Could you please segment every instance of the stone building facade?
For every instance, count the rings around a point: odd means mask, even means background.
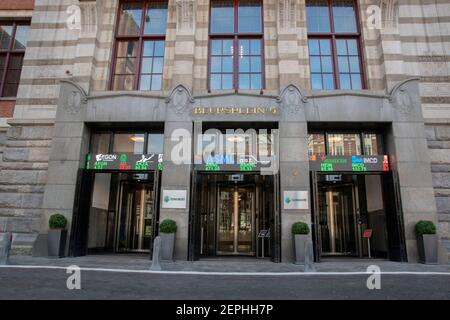
[[[307,190],[313,199],[307,139],[310,128],[320,123],[323,128],[336,123],[376,125],[384,128],[386,151],[391,156],[391,166],[398,175],[399,190],[398,204],[402,217],[401,231],[408,261],[417,261],[414,223],[423,219],[434,221],[438,227],[441,261],[445,261],[450,251],[450,33],[450,2],[434,0],[355,0],[357,23],[360,27],[361,61],[365,83],[364,90],[313,90],[311,86],[311,63],[308,43],[307,0],[262,0],[264,86],[262,90],[211,90],[209,82],[210,0],[168,0],[162,88],[150,91],[111,91],[112,63],[116,57],[115,46],[120,1],[37,0],[16,2],[3,0],[0,4],[0,21],[30,20],[30,26],[17,97],[0,97],[0,231],[14,232],[13,250],[17,254],[38,254],[44,248],[48,216],[55,212],[63,212],[71,225],[76,205],[80,170],[84,169],[93,127],[155,122],[164,123],[164,168],[161,178],[161,189],[186,189],[191,196],[185,210],[158,208],[160,218],[169,217],[178,222],[176,256],[181,259],[193,258],[189,251],[193,244],[191,231],[194,187],[192,183],[193,165],[177,166],[169,154],[173,130],[183,128],[193,134],[193,122],[276,122],[280,133],[280,193],[291,190]],[[308,208],[295,211],[279,208],[281,261],[292,260],[290,225],[298,219],[311,224],[313,203]],[[234,107],[279,106],[280,114],[275,117],[268,114],[245,118],[233,115],[194,116],[189,110],[196,107],[221,107],[225,105]],[[381,28],[373,28],[368,21],[379,13],[373,5],[380,8]],[[174,105],[174,97],[179,93],[183,102],[181,114]],[[299,112],[289,113],[291,106]]]

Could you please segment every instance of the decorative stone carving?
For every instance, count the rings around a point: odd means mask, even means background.
[[[177,0],[176,3],[177,28],[177,33],[190,33],[194,32],[195,26],[195,1],[189,0]]]
[[[183,114],[186,110],[189,104],[194,102],[194,98],[192,96],[190,92],[186,87],[182,85],[179,85],[174,88],[169,96],[166,100],[166,104],[167,102],[171,108],[178,114]]]
[[[279,29],[284,30],[295,30],[297,17],[297,0],[278,0],[278,23]]]
[[[279,98],[278,96],[277,102],[281,104],[281,108],[291,114],[297,113],[302,107],[303,103],[306,103],[307,101],[306,97],[304,97],[298,88],[294,84],[290,84],[281,91]]]
[[[398,0],[382,0],[380,4],[382,20],[382,28],[385,29],[396,29],[398,25]]]
[[[393,103],[393,107],[400,113],[398,114],[405,116],[409,114],[413,108],[413,105],[416,99],[420,99],[418,96],[414,97],[414,93],[410,90],[407,90],[407,86],[409,82],[414,81],[420,81],[420,78],[412,78],[401,82],[395,85],[392,89],[389,95],[389,102]]]

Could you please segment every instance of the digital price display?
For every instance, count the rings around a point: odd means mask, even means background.
[[[121,153],[119,154],[87,154],[86,169],[91,170],[97,170],[101,171],[108,170],[133,171],[142,171],[163,170],[163,154],[143,154],[139,155],[127,153]]]
[[[390,170],[388,155],[372,156],[357,155],[349,156],[337,156],[325,155],[310,155],[310,171],[331,172],[347,172],[388,171]]]

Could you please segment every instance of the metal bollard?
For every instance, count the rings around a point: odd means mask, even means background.
[[[3,245],[0,249],[0,265],[7,265],[9,262],[9,258],[11,249],[12,241],[12,234],[11,232],[7,232],[3,234],[3,239],[2,241]]]
[[[304,272],[314,272],[316,271],[314,265],[313,249],[313,245],[311,240],[308,240],[306,244],[305,264],[305,266]]]
[[[153,251],[152,260],[152,264],[150,268],[150,270],[157,271],[161,271],[160,259],[161,257],[161,238],[162,237],[158,236],[154,239]]]

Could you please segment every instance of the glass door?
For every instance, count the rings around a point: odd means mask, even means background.
[[[348,255],[357,256],[357,232],[354,200],[353,186],[330,186],[319,189],[319,224],[321,240],[321,250],[322,255]]]
[[[153,233],[154,215],[154,199],[153,186],[144,184],[127,183],[123,183],[118,231],[117,251],[122,252],[149,252]]]
[[[254,255],[255,251],[255,245],[254,241],[255,237],[255,186],[219,186],[218,199],[217,236],[217,255]]]

